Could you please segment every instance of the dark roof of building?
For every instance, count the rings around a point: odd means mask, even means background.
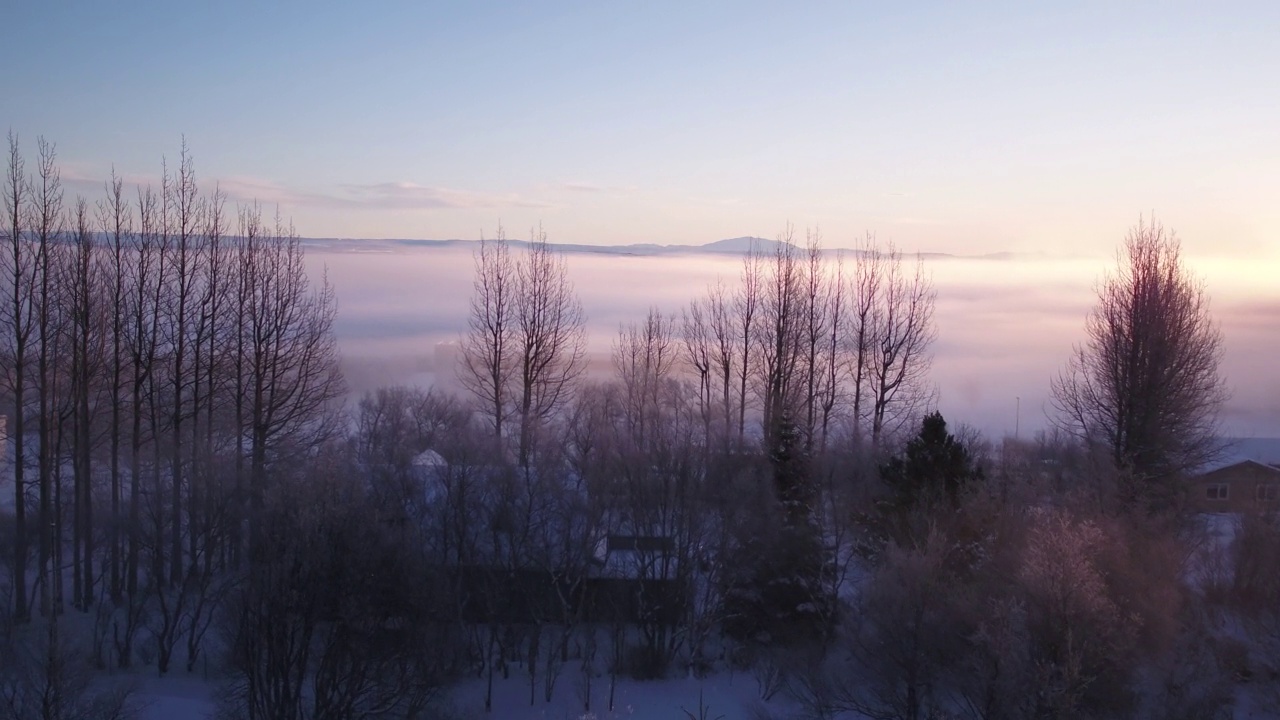
[[[1243,459],[1229,464],[1218,466],[1197,475],[1195,479],[1205,479],[1218,474],[1226,470],[1243,466],[1255,466],[1280,477],[1280,465],[1270,463],[1266,463],[1251,459]]]

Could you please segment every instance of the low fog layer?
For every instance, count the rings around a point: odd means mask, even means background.
[[[996,437],[1018,431],[1025,437],[1047,425],[1049,383],[1083,335],[1084,319],[1094,301],[1094,285],[1115,262],[1109,257],[1060,258],[1016,255],[978,258],[931,256],[925,260],[938,292],[935,320],[938,330],[931,376],[939,391],[939,409],[948,417]],[[339,298],[338,334],[345,371],[354,394],[386,384],[436,384],[455,388],[453,345],[465,329],[472,286],[472,243],[434,246],[316,242],[307,251],[314,278],[325,268]],[[1222,415],[1223,434],[1234,436],[1280,436],[1280,380],[1273,371],[1274,358],[1280,357],[1280,336],[1274,332],[1274,319],[1280,316],[1280,293],[1264,274],[1236,264],[1190,257],[1187,263],[1205,282],[1225,338],[1222,368],[1233,395]],[[571,252],[568,258],[569,271],[586,310],[593,368],[607,372],[609,347],[622,323],[641,319],[650,306],[676,313],[718,279],[735,287],[742,259],[730,254],[626,254]]]

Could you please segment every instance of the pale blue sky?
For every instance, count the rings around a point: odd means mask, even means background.
[[[1033,3],[621,3],[186,3],[16,2],[0,11],[0,123],[19,133],[30,155],[38,134],[56,142],[71,189],[91,193],[113,164],[130,180],[152,179],[186,134],[202,182],[220,181],[236,198],[276,203],[310,236],[473,238],[503,222],[514,237],[541,221],[553,241],[698,243],[747,234],[772,236],[786,224],[820,225],[829,244],[847,244],[867,229],[910,249],[957,252],[1036,250],[1061,253],[1107,251],[1142,212],[1155,211],[1197,254],[1280,255],[1280,104],[1280,4]]]

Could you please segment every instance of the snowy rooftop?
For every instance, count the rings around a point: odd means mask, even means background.
[[[413,466],[417,468],[441,468],[447,465],[445,460],[438,452],[428,449],[423,452],[415,456],[412,461]]]

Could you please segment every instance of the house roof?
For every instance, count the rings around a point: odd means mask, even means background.
[[[1219,466],[1199,474],[1194,478],[1198,480],[1212,479],[1224,471],[1234,468],[1243,467],[1249,467],[1260,468],[1265,472],[1273,475],[1280,480],[1280,467],[1275,464],[1261,462],[1251,459],[1244,459],[1228,464]]]
[[[412,462],[413,466],[423,468],[439,468],[447,465],[446,461],[440,454],[433,450],[428,449],[413,458]]]

